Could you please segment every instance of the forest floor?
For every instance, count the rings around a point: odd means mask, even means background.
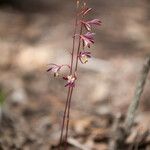
[[[73,18],[73,6],[71,2],[64,1],[61,6],[56,2],[52,2],[51,6],[47,12],[27,11],[9,6],[1,6],[0,13],[0,52],[1,56],[0,61],[0,97],[5,96],[5,102],[0,109],[1,113],[0,138],[0,149],[5,150],[53,150],[57,149],[60,133],[61,123],[65,104],[66,90],[64,87],[64,82],[53,78],[46,72],[47,64],[52,63],[65,63],[69,61],[67,50],[69,50],[71,41]],[[117,116],[120,116],[121,123],[123,122],[130,102],[133,96],[137,80],[146,56],[150,53],[150,43],[149,39],[150,31],[150,16],[149,1],[141,0],[131,2],[127,1],[123,3],[113,1],[107,2],[101,0],[98,2],[94,1],[90,3],[95,9],[96,14],[92,16],[100,17],[103,23],[96,36],[96,45],[92,51],[94,57],[86,67],[80,66],[80,78],[74,93],[72,105],[68,144],[70,150],[107,150],[112,136],[112,127]],[[149,75],[145,88],[137,115],[130,135],[126,140],[126,144],[124,150],[150,150],[150,136],[149,131],[150,115],[150,77]]]

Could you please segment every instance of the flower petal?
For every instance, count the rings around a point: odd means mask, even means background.
[[[85,22],[87,23],[87,24],[100,26],[102,22],[98,19],[94,19],[90,21]]]
[[[94,33],[87,32],[86,34],[82,35],[80,35],[81,38],[83,42],[84,46],[88,46],[90,49],[90,45],[93,44],[94,44],[94,37],[92,37],[96,34]]]
[[[91,8],[87,8],[83,11],[83,15],[85,15],[93,9]]]
[[[87,51],[81,51],[79,54],[79,59],[82,64],[84,64],[88,62],[88,58],[91,58],[91,52]]]

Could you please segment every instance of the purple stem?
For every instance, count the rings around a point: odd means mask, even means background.
[[[65,149],[63,150],[67,150],[67,145],[68,131],[70,118],[70,112],[71,102],[73,91],[73,86],[71,89],[69,101],[68,104],[69,102],[68,106],[67,119],[66,129],[65,142]]]
[[[61,144],[62,144],[63,136],[64,128],[66,115],[67,110],[68,106],[69,99],[70,95],[70,88],[69,86],[67,97],[67,99],[64,112],[62,125],[61,129],[61,133],[59,146],[59,150],[60,150]]]

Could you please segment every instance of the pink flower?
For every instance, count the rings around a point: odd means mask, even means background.
[[[82,35],[80,35],[82,42],[83,40],[83,44],[86,48],[87,45],[90,49],[90,45],[93,44],[94,44],[94,37],[92,37],[96,34],[95,33],[87,32],[86,34]]]
[[[76,77],[75,77],[71,75],[70,75],[66,77],[63,77],[64,80],[67,80],[67,85],[66,83],[65,87],[69,86],[70,87],[74,87],[75,85],[75,83]]]
[[[85,27],[88,31],[91,31],[92,26],[100,26],[101,25],[101,21],[98,19],[92,19],[94,20],[83,22],[85,21],[81,21],[81,22]]]
[[[51,67],[48,69],[47,68],[47,72],[51,72],[50,71],[54,73],[54,77],[58,77],[59,76],[59,72],[62,68],[66,66],[66,67],[70,68],[70,66],[68,65],[60,65],[54,64],[50,64]]]
[[[91,8],[85,7],[87,8],[85,8],[81,11],[80,15],[85,15],[93,9]]]
[[[91,52],[87,51],[83,51],[81,52],[80,52],[78,57],[79,57],[80,62],[83,64],[88,62],[88,58],[91,58]]]

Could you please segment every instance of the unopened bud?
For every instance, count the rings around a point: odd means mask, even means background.
[[[77,0],[77,9],[79,6],[79,2],[80,4],[79,0]]]

